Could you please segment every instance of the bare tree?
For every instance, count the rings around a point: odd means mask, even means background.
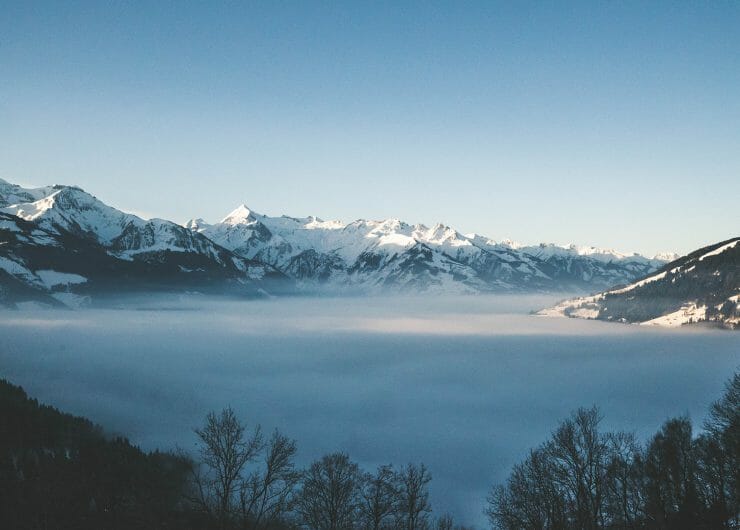
[[[495,487],[489,495],[486,513],[493,528],[505,530],[552,530],[566,527],[565,507],[562,493],[557,484],[553,464],[544,447],[532,451],[525,461],[515,466],[505,486]]]
[[[386,527],[395,514],[396,506],[397,488],[395,482],[396,475],[391,465],[379,466],[374,475],[370,474],[365,475],[360,495],[361,499],[361,511],[365,530],[380,530]]]
[[[736,528],[740,527],[740,372],[736,372],[726,384],[723,396],[710,407],[709,416],[704,426],[713,442],[705,441],[705,449],[704,454],[714,454],[714,465],[707,463],[704,467],[710,469],[714,467],[713,471],[705,473],[705,477],[713,477],[715,485],[715,503],[725,513],[726,527]]]
[[[635,528],[644,517],[643,509],[644,503],[644,483],[642,471],[642,450],[633,433],[616,432],[608,434],[606,438],[608,445],[608,456],[605,487],[605,504],[604,509],[607,522],[613,527],[622,528]]]
[[[596,409],[580,409],[558,427],[547,442],[514,468],[505,485],[494,488],[488,498],[487,514],[493,527],[506,530],[565,529],[630,529],[647,528],[655,530],[737,529],[740,518],[740,496],[737,489],[740,466],[740,374],[735,374],[728,384],[725,394],[710,410],[710,416],[705,425],[705,432],[694,438],[689,417],[670,419],[644,448],[637,442],[634,435],[619,432],[602,434],[598,431],[599,415]]]
[[[348,455],[341,453],[334,453],[323,457],[311,465],[304,475],[301,489],[296,502],[296,510],[303,524],[313,530],[345,530],[354,528],[359,514],[359,494],[362,478],[358,465],[350,461]]]
[[[645,459],[646,489],[646,514],[650,520],[655,521],[656,528],[674,528],[678,527],[695,528],[692,524],[697,516],[696,506],[697,502],[696,473],[692,437],[692,426],[688,417],[668,420],[650,442],[647,449]]]
[[[239,496],[242,525],[256,530],[264,526],[268,526],[277,521],[287,512],[296,486],[300,478],[300,473],[295,470],[293,459],[296,452],[296,443],[275,429],[267,445],[263,470],[251,473],[248,478],[241,483],[240,487]]]
[[[559,486],[566,492],[568,501],[572,507],[571,512],[575,516],[574,527],[585,530],[591,530],[603,526],[602,514],[607,449],[604,437],[599,434],[598,425],[601,419],[597,407],[589,409],[580,408],[556,430],[546,449],[553,461],[555,476]]]
[[[431,476],[424,464],[417,466],[413,464],[408,464],[397,474],[398,488],[398,513],[400,526],[405,530],[426,530],[429,526],[428,516],[431,511],[431,506],[429,501],[428,484],[431,480]]]
[[[219,528],[226,528],[234,511],[244,468],[262,449],[264,445],[261,429],[258,425],[249,436],[245,436],[245,428],[239,421],[231,408],[227,407],[218,414],[212,412],[208,414],[203,428],[194,430],[201,442],[200,453],[205,469],[196,468],[194,472],[198,502],[203,509],[216,518]]]

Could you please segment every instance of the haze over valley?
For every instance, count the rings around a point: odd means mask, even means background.
[[[431,502],[435,514],[450,512],[459,523],[485,526],[482,504],[490,486],[505,479],[511,466],[548,435],[558,421],[580,406],[599,405],[604,417],[602,428],[633,431],[644,439],[667,417],[687,414],[700,425],[709,403],[718,397],[724,381],[740,363],[737,334],[621,326],[601,322],[533,317],[528,311],[557,302],[555,297],[448,297],[283,299],[239,302],[193,296],[185,299],[148,297],[121,302],[122,309],[6,312],[0,322],[0,363],[4,375],[41,400],[89,418],[127,436],[146,449],[194,448],[196,427],[208,411],[230,405],[250,424],[260,423],[267,432],[278,428],[299,442],[298,462],[301,466],[329,451],[344,450],[368,469],[387,463],[424,462],[432,473]]]

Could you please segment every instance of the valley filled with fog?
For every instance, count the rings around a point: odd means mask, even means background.
[[[596,404],[602,409],[604,429],[633,430],[642,438],[653,433],[667,417],[688,414],[699,426],[710,403],[721,395],[724,382],[740,364],[740,338],[737,333],[696,329],[671,330],[528,315],[531,311],[557,302],[553,297],[514,297],[294,299],[223,302],[193,296],[122,300],[112,309],[0,311],[0,377],[23,386],[30,395],[68,412],[83,415],[147,449],[194,449],[193,428],[199,426],[207,412],[231,405],[248,424],[260,423],[266,431],[278,428],[298,442],[298,464],[305,465],[327,452],[342,450],[368,470],[383,463],[425,462],[432,474],[431,503],[436,514],[450,512],[463,523],[482,524],[485,495],[492,484],[498,483],[576,407]]]

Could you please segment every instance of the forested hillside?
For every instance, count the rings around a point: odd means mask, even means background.
[[[101,428],[85,419],[66,414],[29,398],[22,389],[0,379],[0,522],[2,529],[31,529],[72,528],[76,529],[176,527],[180,520],[181,505],[189,464],[187,459],[166,453],[144,453],[124,438],[105,436]]]

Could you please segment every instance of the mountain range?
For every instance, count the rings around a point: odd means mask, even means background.
[[[411,225],[398,219],[388,219],[379,221],[359,220],[350,223],[327,221],[317,218],[271,217],[259,214],[242,205],[216,224],[208,224],[200,219],[188,221],[187,227],[241,256],[271,265],[297,281],[303,289],[334,289],[362,291],[389,289],[407,291],[464,292],[587,291],[630,281],[656,269],[666,262],[666,256],[650,258],[587,247],[549,245],[523,246],[510,241],[496,242],[479,235],[464,235],[449,226],[439,224],[429,227],[419,224]]]
[[[673,327],[689,324],[699,324],[717,326],[735,329],[740,327],[740,243],[740,236],[699,249],[667,264],[653,274],[621,288],[613,289],[591,296],[579,297],[562,302],[555,307],[539,311],[540,316],[561,316]]]
[[[214,225],[197,218],[184,226],[162,219],[146,219],[117,210],[77,187],[59,185],[30,189],[0,180],[0,301],[11,305],[28,300],[55,305],[78,305],[104,299],[108,295],[138,292],[194,292],[241,296],[263,296],[285,294],[415,292],[435,293],[540,292],[592,292],[639,279],[663,267],[674,255],[647,257],[594,248],[545,244],[526,246],[507,241],[496,242],[477,234],[465,235],[442,223],[431,227],[390,219],[378,221],[360,220],[347,223],[316,218],[268,217],[241,206]]]

